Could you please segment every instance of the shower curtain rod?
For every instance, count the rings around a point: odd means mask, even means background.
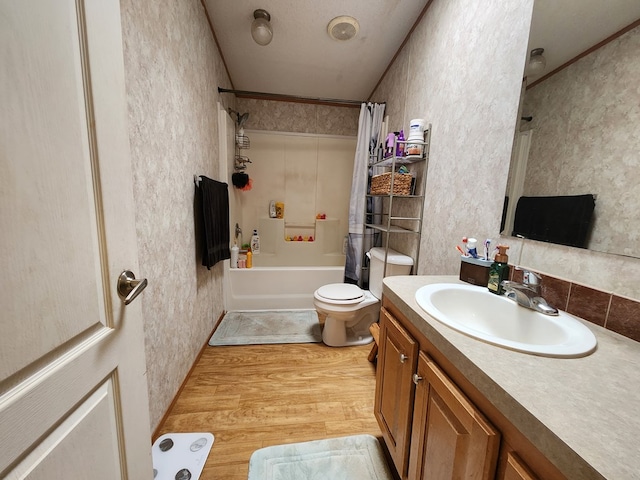
[[[308,97],[279,94],[249,91],[229,89],[218,87],[218,93],[232,93],[241,97],[265,99],[270,100],[288,101],[292,102],[309,103],[344,106],[359,107],[365,101],[321,98]]]

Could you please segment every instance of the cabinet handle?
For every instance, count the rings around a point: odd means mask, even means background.
[[[414,384],[417,385],[418,385],[419,382],[423,380],[423,377],[422,377],[417,374],[413,374],[412,379]]]
[[[408,358],[408,356],[402,353],[400,355],[400,361],[401,363],[405,363]]]

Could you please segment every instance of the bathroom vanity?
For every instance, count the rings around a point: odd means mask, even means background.
[[[551,358],[516,352],[480,341],[458,332],[432,318],[420,308],[414,295],[421,286],[432,283],[462,283],[454,276],[397,276],[384,279],[376,387],[375,413],[395,468],[402,479],[434,478],[517,479],[623,479],[640,478],[640,458],[638,441],[640,401],[640,343],[587,323],[599,342],[596,351],[582,358]]]

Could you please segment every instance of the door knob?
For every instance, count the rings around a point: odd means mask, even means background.
[[[117,286],[117,290],[118,294],[123,301],[125,305],[130,304],[146,287],[148,282],[146,278],[137,281],[133,272],[126,270],[119,275]]]
[[[400,361],[401,363],[405,363],[405,362],[408,358],[406,354],[401,353],[400,356]]]
[[[414,384],[417,385],[418,385],[419,382],[422,381],[423,377],[422,377],[417,374],[413,374],[412,379]]]

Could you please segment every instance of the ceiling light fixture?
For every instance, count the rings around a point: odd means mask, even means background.
[[[546,60],[544,56],[543,57],[544,48],[536,48],[531,51],[529,62],[527,68],[527,74],[532,75],[540,75],[544,70],[546,66]]]
[[[354,17],[348,16],[338,16],[330,21],[327,27],[327,30],[330,37],[336,40],[345,41],[352,39],[359,33],[359,23]]]
[[[265,46],[269,44],[273,37],[273,32],[270,23],[270,15],[265,9],[258,9],[253,12],[254,20],[251,26],[251,34],[255,42],[261,46]]]

